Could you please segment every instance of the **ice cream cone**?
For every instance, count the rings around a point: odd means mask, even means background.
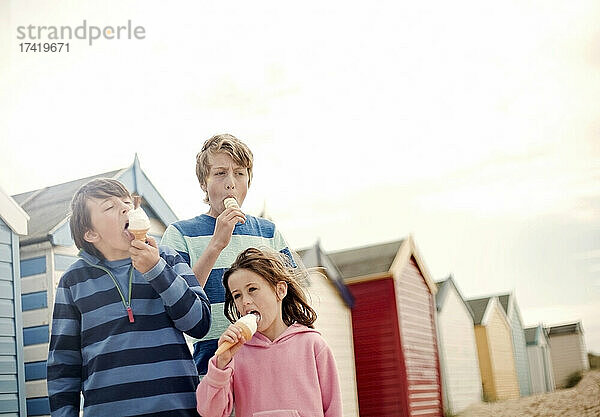
[[[144,242],[146,241],[147,233],[149,230],[150,229],[134,230],[129,229],[129,230],[134,236],[134,240],[138,240]]]
[[[254,333],[245,323],[238,321],[235,324],[241,331],[244,337],[247,341],[251,339]],[[215,355],[219,355],[223,353],[236,344],[229,342],[223,342],[218,348],[215,353]]]
[[[237,203],[236,199],[232,197],[225,198],[223,202],[226,209],[229,208],[233,207],[234,208],[240,208],[238,203]]]

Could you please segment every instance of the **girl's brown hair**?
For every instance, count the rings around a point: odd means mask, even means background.
[[[289,326],[297,322],[311,328],[318,315],[309,305],[306,294],[298,281],[304,276],[302,268],[294,266],[286,255],[269,250],[262,250],[255,248],[249,248],[239,254],[231,266],[225,273],[223,277],[223,284],[225,288],[225,315],[232,323],[241,317],[235,305],[228,283],[229,277],[238,270],[246,270],[251,271],[259,275],[275,289],[278,282],[287,282],[287,294],[282,301],[282,316],[284,323]]]

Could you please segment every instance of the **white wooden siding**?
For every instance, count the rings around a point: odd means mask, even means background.
[[[318,317],[315,323],[315,328],[320,331],[332,350],[335,359],[339,374],[342,396],[344,417],[354,417],[359,416],[353,343],[351,312],[341,298],[334,286],[322,276],[312,273],[310,285],[307,289],[311,299],[311,305],[316,312]]]
[[[549,378],[548,371],[552,372],[552,369],[546,369],[546,361],[545,357],[548,353],[547,346],[535,345],[531,345],[527,347],[531,379],[531,388],[532,394],[542,393],[552,391],[552,389],[549,383]]]
[[[460,412],[471,404],[482,401],[482,388],[473,323],[472,317],[458,294],[452,285],[449,286],[442,309],[438,314],[438,329],[440,341],[441,371],[442,372],[445,403],[445,408],[453,414]]]
[[[569,334],[565,335],[558,335],[550,336],[550,349],[556,386],[558,388],[564,388],[568,378],[572,373],[589,369],[589,363],[586,356],[584,360],[582,352],[585,352],[585,346],[583,342],[583,336],[579,334]]]
[[[519,312],[514,299],[514,295],[510,295],[513,301],[509,304],[510,308],[508,316],[510,321],[515,364],[521,397],[531,395],[529,368],[525,337]]]

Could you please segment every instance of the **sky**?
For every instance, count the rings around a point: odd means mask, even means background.
[[[386,242],[412,235],[431,274],[437,281],[452,275],[466,298],[514,291],[525,324],[553,324],[582,319],[588,349],[600,354],[600,81],[600,5],[597,1],[415,2],[263,2],[149,1],[11,1],[0,2],[0,188],[11,195],[129,166],[137,153],[144,171],[181,220],[208,211],[195,176],[195,156],[206,139],[217,133],[231,133],[248,144],[255,155],[254,179],[243,208],[252,215],[266,209],[293,248],[300,249],[319,242],[328,251]],[[38,41],[18,38],[18,27],[82,26],[85,19],[87,27],[143,26],[144,39],[70,39],[69,53],[20,52],[20,43]]]

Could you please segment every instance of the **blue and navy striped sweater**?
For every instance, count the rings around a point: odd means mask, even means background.
[[[188,265],[176,251],[161,245],[159,263],[144,275],[133,269],[131,292],[132,323],[127,313],[126,304],[129,298],[128,283],[120,283],[121,296],[113,279],[122,268],[129,270],[131,260],[116,261],[123,264],[116,267],[114,262],[101,261],[82,250],[80,258],[63,275],[56,290],[48,363],[48,391],[52,416],[78,416],[80,408],[80,392],[84,393],[84,416],[197,416],[196,410],[195,389],[198,383],[198,374],[182,332],[199,339],[207,333],[211,322],[209,300]]]

